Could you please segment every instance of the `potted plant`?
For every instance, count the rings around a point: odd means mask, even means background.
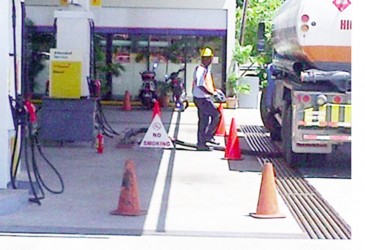
[[[236,91],[237,83],[239,79],[239,76],[233,72],[231,72],[228,77],[227,80],[226,84],[227,88],[227,99],[226,97],[227,108],[236,108],[237,104],[237,100]]]
[[[235,88],[235,92],[238,94],[242,94],[246,95],[250,94],[251,86],[247,83],[239,83],[241,84],[237,84]]]
[[[230,108],[234,108],[237,106],[238,96],[243,94],[245,95],[250,94],[250,90],[251,88],[249,84],[247,83],[239,83],[240,79],[242,79],[242,76],[231,72],[232,73],[228,76],[227,83],[228,88],[227,107]]]
[[[236,100],[232,100],[232,102],[238,102],[238,107],[246,107],[250,103],[251,103],[255,94],[256,79],[252,79],[257,77],[257,71],[258,65],[262,63],[263,58],[259,57],[254,57],[250,56],[253,49],[252,45],[241,46],[239,43],[237,43],[233,52],[233,58],[232,67],[228,76],[227,81],[227,87],[228,96]],[[253,86],[254,93],[251,91]],[[239,68],[244,70],[240,71]],[[226,104],[229,106],[229,103]]]

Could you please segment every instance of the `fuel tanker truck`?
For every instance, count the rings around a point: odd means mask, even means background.
[[[338,145],[351,142],[351,31],[352,27],[351,14],[353,3],[348,0],[287,0],[277,11],[273,20],[273,61],[268,68],[268,85],[263,91],[261,99],[261,116],[264,124],[273,140],[282,140],[283,154],[289,165],[296,166],[308,162],[323,161],[327,155]]]

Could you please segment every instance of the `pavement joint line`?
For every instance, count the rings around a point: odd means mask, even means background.
[[[169,163],[171,156],[173,152],[172,150],[164,150],[160,164],[159,170],[156,179],[155,184],[151,198],[150,204],[148,210],[145,221],[143,231],[157,231],[158,229],[160,219],[161,209],[162,209],[161,204],[163,204],[163,199],[165,190],[165,186],[169,168]],[[168,132],[168,136],[173,137],[176,129],[176,122],[178,118],[178,112],[174,112],[171,120],[171,124]]]

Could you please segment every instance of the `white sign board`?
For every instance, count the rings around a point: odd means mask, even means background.
[[[168,136],[166,131],[162,123],[160,116],[157,113],[149,127],[145,136],[140,145],[140,147],[161,148],[173,148],[173,144],[171,140]]]

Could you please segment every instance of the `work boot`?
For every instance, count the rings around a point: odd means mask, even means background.
[[[208,140],[205,142],[213,145],[217,145],[216,146],[221,144],[214,139],[216,138],[212,138]]]

